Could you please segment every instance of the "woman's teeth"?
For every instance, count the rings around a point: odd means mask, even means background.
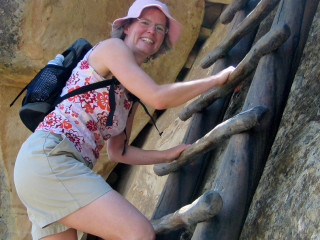
[[[142,38],[142,40],[148,43],[153,44],[154,42],[150,39],[146,38]]]

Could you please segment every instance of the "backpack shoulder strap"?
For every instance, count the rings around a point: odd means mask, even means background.
[[[87,85],[76,89],[60,97],[55,101],[54,106],[58,105],[60,103],[64,100],[77,95],[84,93],[101,88],[111,85],[119,85],[119,81],[115,78],[114,77],[111,79],[105,80]]]
[[[160,132],[155,122],[155,121],[149,112],[146,106],[142,103],[138,97],[131,93],[129,93],[130,99],[134,102],[138,102],[143,108],[146,113],[150,118],[153,124],[157,130],[160,136],[161,136],[163,132]],[[130,109],[129,116],[130,114],[132,109]]]
[[[16,97],[12,102],[10,105],[11,108],[12,106],[16,101],[22,94],[27,88],[29,85],[30,84],[27,84]]]
[[[152,122],[159,134],[160,137],[163,133],[164,132],[160,132],[153,117],[152,117],[147,108],[140,100],[141,99],[137,98],[138,99],[137,101],[143,108],[146,113],[150,118]]]
[[[77,95],[108,86],[110,86],[109,95],[109,100],[110,110],[109,114],[107,118],[106,126],[112,126],[114,111],[115,113],[115,100],[114,89],[114,85],[118,85],[121,83],[114,77],[112,77],[112,79],[105,80],[87,85],[76,89],[58,98],[55,102],[52,107],[54,108],[56,106],[64,100]]]
[[[129,93],[130,99],[134,102],[138,102],[143,108],[146,113],[150,118],[153,124],[157,130],[159,134],[160,137],[163,133],[164,132],[160,132],[157,126],[155,121],[149,112],[147,108],[140,100],[140,99],[131,93]],[[125,149],[128,139],[127,141],[127,136],[126,129],[124,129],[125,138],[124,143],[123,152],[122,150],[122,155],[124,155],[126,151],[126,149]],[[132,108],[131,108],[129,112],[129,116],[131,114]]]

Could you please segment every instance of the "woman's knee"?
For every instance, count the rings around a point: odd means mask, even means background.
[[[154,240],[155,238],[155,233],[153,228],[150,222],[148,221],[144,222],[146,223],[140,224],[137,227],[135,224],[135,229],[131,236],[130,235],[129,239],[127,235],[124,239],[129,240]]]
[[[59,222],[68,226],[106,239],[143,240],[151,240],[155,239],[155,233],[150,221],[129,202],[118,193],[114,191],[110,191],[94,201],[73,213],[64,218],[59,220]]]
[[[51,235],[50,235],[46,237],[41,238],[41,240],[62,240],[66,239],[71,240],[75,240],[79,239],[77,237],[77,231],[74,229],[69,229],[63,232]]]

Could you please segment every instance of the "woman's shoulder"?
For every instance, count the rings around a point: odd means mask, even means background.
[[[112,62],[119,54],[119,52],[123,51],[124,50],[120,50],[124,44],[122,40],[121,39],[111,38],[112,39],[107,39],[96,44],[92,51],[88,57],[89,64],[93,67],[97,73],[104,77],[106,77],[110,72],[110,66]]]
[[[124,59],[122,58],[129,59],[133,59],[133,54],[129,47],[128,47],[122,39],[116,38],[110,38],[100,42],[100,43],[97,47],[94,54],[98,55],[104,59],[107,58],[107,59],[116,57],[119,59]]]
[[[88,58],[90,64],[100,75],[105,77],[110,72],[117,71],[117,69],[122,72],[126,70],[124,68],[128,66],[128,64],[135,63],[135,60],[133,54],[123,41],[123,40],[115,38],[111,38],[100,42],[93,50]]]
[[[99,43],[98,47],[101,48],[111,50],[115,50],[121,48],[126,49],[127,47],[123,40],[118,38],[111,38],[107,39]]]

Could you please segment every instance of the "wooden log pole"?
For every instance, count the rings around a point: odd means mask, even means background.
[[[248,130],[259,124],[264,114],[267,110],[267,108],[263,106],[257,106],[246,111],[242,112],[218,125],[208,133],[193,144],[183,152],[178,159],[170,163],[166,163],[158,164],[154,165],[154,171],[158,176],[162,176],[178,170],[180,167],[192,162],[200,156],[218,146],[221,142],[225,140],[231,136]]]
[[[236,28],[232,34],[228,36],[212,51],[208,55],[202,59],[200,63],[201,67],[206,68],[210,67],[216,60],[226,55],[227,52],[243,37],[247,34],[253,29],[260,24],[263,19],[273,10],[280,0],[262,0],[256,7]]]
[[[220,19],[221,23],[226,24],[231,22],[235,15],[237,11],[243,9],[249,0],[235,0],[230,4],[229,4],[227,8],[224,10],[220,16]]]
[[[183,207],[171,214],[166,215],[159,219],[155,220],[151,220],[151,223],[156,233],[165,233],[184,227],[189,228],[197,223],[202,222],[211,218],[217,214],[221,210],[223,203],[220,195],[215,191],[210,190],[206,192],[192,203]]]
[[[250,134],[248,132],[234,135],[230,139],[231,144],[229,143],[218,170],[211,189],[218,191],[222,198],[223,202],[223,206],[219,213],[207,221],[198,224],[192,238],[198,240],[208,239],[221,240],[233,240],[238,239],[240,228],[235,226],[239,226],[242,224],[246,209],[242,207],[248,200],[248,190],[250,183],[249,173],[251,162],[251,156],[248,139]],[[214,238],[217,225],[221,227],[218,237]]]
[[[275,50],[280,46],[287,40],[290,35],[290,28],[286,24],[271,31],[260,39],[251,49],[245,57],[238,65],[233,73],[229,77],[226,83],[222,86],[217,88],[215,87],[203,94],[197,99],[184,108],[181,112],[178,113],[178,117],[183,121],[185,121],[191,117],[195,112],[199,112],[210,105],[214,101],[219,98],[223,97],[232,92],[235,87],[248,76],[252,72],[256,69],[260,59],[265,55]]]

